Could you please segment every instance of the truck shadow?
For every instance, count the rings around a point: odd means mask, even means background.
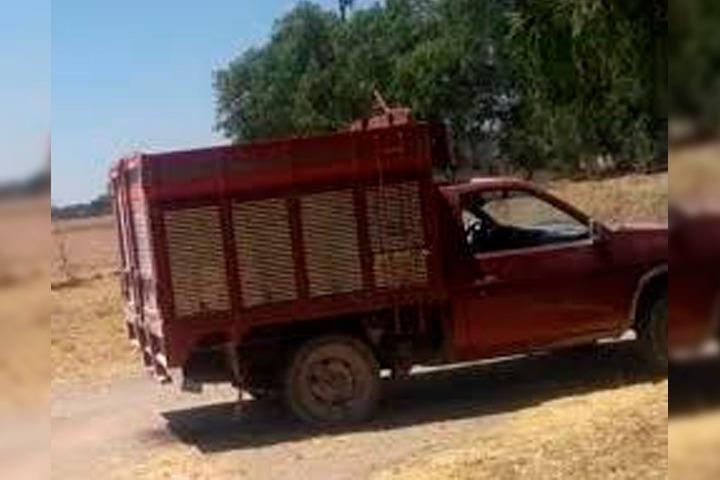
[[[241,418],[233,417],[233,404],[219,404],[188,409],[163,412],[170,432],[182,442],[194,446],[204,453],[253,448],[294,441],[316,436],[338,435],[353,432],[388,430],[426,423],[473,418],[509,413],[558,398],[654,380],[659,381],[664,379],[649,374],[637,360],[629,344],[600,345],[590,351],[557,353],[526,357],[500,362],[475,364],[451,369],[431,370],[402,381],[386,381],[384,385],[384,402],[376,418],[371,422],[357,426],[340,428],[326,428],[310,427],[294,419],[277,405],[264,402],[254,402]]]

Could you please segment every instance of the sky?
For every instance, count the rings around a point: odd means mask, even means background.
[[[105,191],[108,167],[116,158],[139,151],[150,152],[227,143],[220,133],[214,131],[215,113],[212,72],[222,67],[249,47],[261,44],[269,37],[274,20],[291,9],[297,0],[163,0],[141,1],[53,0],[52,6],[52,203],[58,205],[89,200]],[[336,8],[338,0],[314,0],[327,8]],[[368,0],[358,2],[360,6],[375,2]]]
[[[44,164],[48,147],[50,127],[50,33],[51,29],[50,0],[3,0],[0,4],[0,183],[22,179],[39,170]]]

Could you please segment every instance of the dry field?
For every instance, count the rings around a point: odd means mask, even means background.
[[[48,264],[50,237],[47,231],[49,198],[41,196],[37,197],[0,202],[0,392],[0,408],[8,406],[18,407],[47,402],[48,396],[49,365],[47,360],[48,328],[50,313],[50,306],[48,290]]]
[[[670,173],[671,181],[669,187],[671,198],[681,200],[708,200],[715,203],[720,203],[720,143],[714,143],[696,147],[675,148],[670,150]]]
[[[96,382],[140,372],[140,364],[137,354],[128,341],[122,314],[122,301],[118,286],[118,279],[112,275],[81,282],[71,287],[55,289],[51,292],[52,302],[52,313],[50,355],[52,366],[52,378],[54,384],[73,382]]]
[[[128,342],[122,311],[123,306],[119,288],[119,281],[115,273],[118,267],[117,235],[113,218],[107,217],[52,222],[51,297],[52,309],[50,354],[53,384],[73,382],[96,382],[140,372],[137,354]]]
[[[48,230],[48,197],[40,195],[32,198],[6,200],[0,201],[0,433],[0,478],[47,478],[49,470],[47,450],[49,435],[47,412],[50,395],[49,385],[51,376],[48,355],[50,313],[51,309],[48,292],[50,237]]]
[[[667,221],[668,185],[668,175],[663,173],[651,175],[632,175],[610,179],[579,182],[561,181],[550,184],[549,189],[558,196],[566,200],[597,219],[606,222],[623,222],[630,221],[645,222],[652,221],[663,222]]]
[[[377,475],[374,480],[509,480],[523,478],[542,480],[571,479],[603,480],[612,479],[663,479],[667,477],[667,417],[668,383],[644,384],[561,399],[522,412],[501,431],[489,436],[480,433],[476,438],[467,440],[462,448],[447,451],[412,464],[393,468]]]
[[[53,283],[63,282],[73,278],[86,278],[105,275],[116,270],[118,265],[117,236],[113,217],[109,216],[102,217],[52,222],[52,250],[51,273]]]

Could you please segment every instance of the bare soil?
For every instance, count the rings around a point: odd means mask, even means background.
[[[256,402],[241,416],[234,415],[234,391],[217,387],[199,396],[179,392],[176,386],[159,386],[144,378],[120,380],[101,386],[61,385],[53,387],[52,432],[53,477],[59,479],[103,477],[121,479],[197,478],[234,479],[307,478],[355,479],[391,473],[396,466],[425,460],[446,451],[492,442],[492,438],[506,438],[519,415],[541,418],[548,402],[555,422],[570,422],[578,411],[589,417],[604,401],[588,401],[587,395],[608,390],[607,399],[626,390],[625,396],[643,403],[656,379],[649,377],[637,363],[628,345],[609,345],[583,355],[565,353],[470,365],[456,368],[421,371],[407,381],[384,384],[386,399],[377,420],[353,429],[314,429],[298,422],[273,403]],[[667,450],[651,445],[652,455],[663,456]],[[666,398],[659,392],[655,402],[667,406]],[[655,422],[661,422],[665,433],[667,417],[661,415]],[[390,478],[417,478],[403,475],[397,470]],[[519,444],[533,439],[517,436]],[[639,408],[631,399],[624,403]],[[545,434],[556,432],[557,424]]]

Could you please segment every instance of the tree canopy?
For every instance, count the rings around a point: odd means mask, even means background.
[[[669,7],[672,14],[672,23],[669,28],[669,45],[668,52],[669,62],[673,66],[669,73],[669,110],[672,115],[692,124],[698,135],[703,136],[717,134],[720,129],[720,54],[720,36],[717,32],[720,21],[720,3],[715,0],[669,0]]]
[[[234,141],[331,131],[371,112],[374,91],[380,92],[389,103],[411,108],[416,118],[446,122],[459,144],[472,146],[481,142],[494,142],[493,156],[525,169],[545,168],[572,171],[601,156],[612,160],[619,168],[633,168],[665,160],[661,148],[666,121],[667,62],[665,50],[667,31],[667,8],[657,0],[386,0],[369,8],[347,11],[352,2],[340,1],[338,11],[329,11],[309,2],[302,2],[276,22],[270,39],[261,47],[248,50],[214,75],[217,100],[217,127]]]

